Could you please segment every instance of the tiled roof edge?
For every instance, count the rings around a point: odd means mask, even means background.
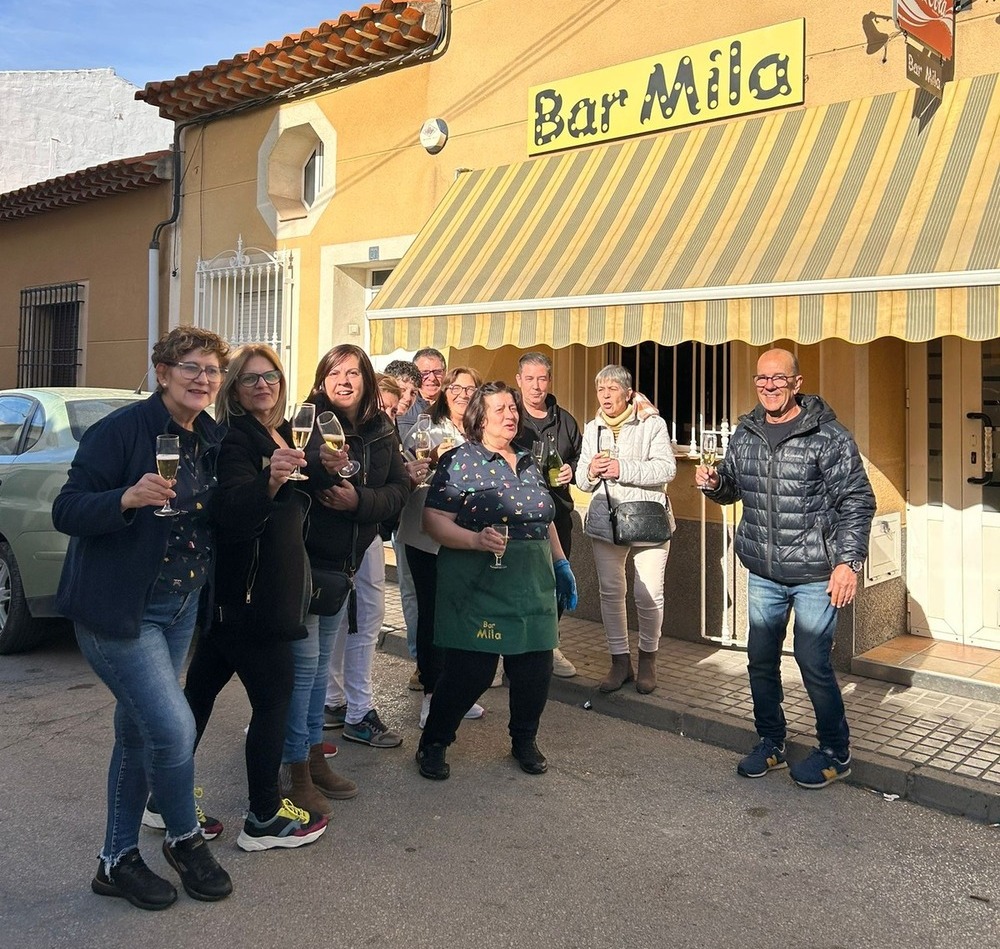
[[[37,183],[0,195],[0,222],[22,218],[161,183],[170,180],[172,175],[171,150],[159,150],[135,157],[119,159]]]
[[[208,114],[242,102],[249,102],[286,91],[327,76],[333,77],[362,65],[390,64],[436,41],[442,25],[441,0],[382,0],[377,4],[364,5],[355,13],[344,13],[335,21],[325,21],[316,27],[304,30],[172,80],[149,83],[135,94],[135,98],[157,107],[162,117],[176,121]]]

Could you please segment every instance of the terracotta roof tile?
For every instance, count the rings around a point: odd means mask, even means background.
[[[119,159],[28,186],[0,195],[0,222],[18,219],[157,184],[170,180],[170,150],[162,150],[135,157]]]
[[[172,80],[150,83],[134,97],[157,107],[164,118],[180,120],[210,113],[244,101],[251,101],[365,64],[385,63],[431,44],[436,38],[441,22],[440,0],[382,0],[376,4],[363,5],[356,13],[343,13],[336,22],[328,21],[239,55]]]

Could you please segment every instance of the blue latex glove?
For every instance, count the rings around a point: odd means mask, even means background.
[[[553,567],[555,575],[557,599],[558,608],[571,611],[577,607],[578,598],[576,581],[568,560],[561,559],[554,562]]]

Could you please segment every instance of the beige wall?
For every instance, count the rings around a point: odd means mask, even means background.
[[[20,295],[25,288],[72,282],[84,283],[87,287],[82,330],[84,357],[81,384],[134,388],[141,382],[148,362],[147,322],[148,302],[148,247],[155,225],[169,216],[171,190],[168,182],[131,192],[0,224],[0,258],[5,262],[0,271],[0,388],[16,385]],[[170,250],[169,230],[161,242],[161,299],[166,299]]]

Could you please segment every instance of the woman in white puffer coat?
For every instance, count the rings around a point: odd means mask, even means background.
[[[593,495],[585,519],[585,533],[591,538],[598,577],[602,617],[612,661],[610,671],[598,686],[602,692],[612,692],[634,679],[639,693],[652,692],[656,685],[656,659],[664,612],[664,577],[670,540],[660,545],[628,547],[614,545],[609,514],[608,494],[613,506],[632,500],[653,500],[667,506],[665,485],[675,477],[676,466],[668,429],[654,406],[633,390],[631,373],[620,365],[608,365],[597,374],[595,382],[599,407],[595,418],[586,424],[576,478],[578,488]],[[633,592],[639,624],[638,676],[633,672],[628,637],[626,599],[627,592],[626,563],[631,553],[633,561]]]

